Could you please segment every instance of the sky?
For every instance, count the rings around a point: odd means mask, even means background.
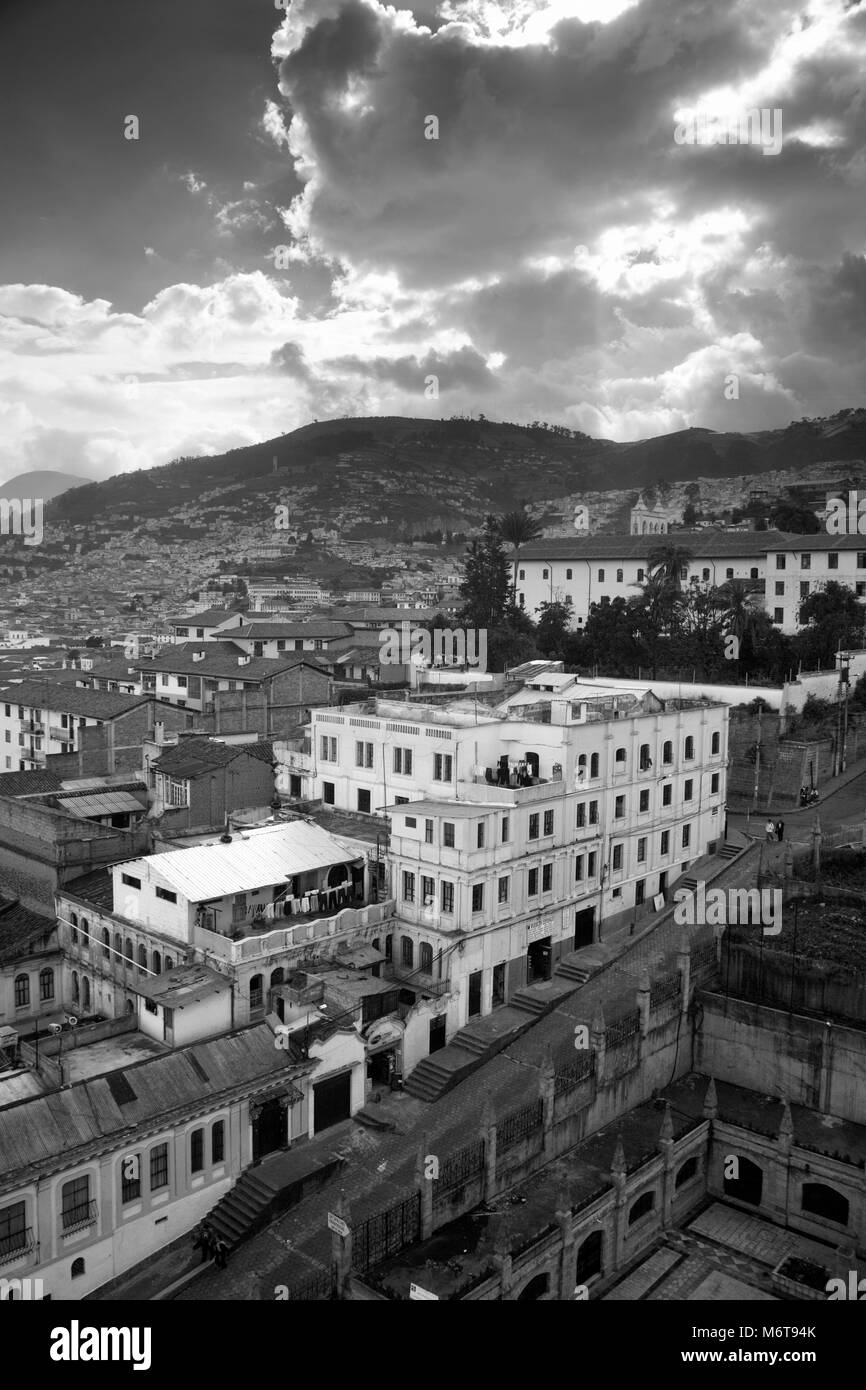
[[[0,22],[0,478],[49,467],[92,479],[273,438],[311,420],[356,415],[448,416],[461,412],[521,422],[543,419],[611,439],[634,440],[692,426],[751,431],[866,403],[866,0],[772,0],[458,0],[422,0],[411,9],[355,0],[151,0],[136,6],[6,0]],[[764,137],[742,117],[764,111]]]

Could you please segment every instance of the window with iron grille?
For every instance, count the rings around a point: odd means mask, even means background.
[[[26,1213],[26,1202],[20,1201],[0,1209],[0,1260],[6,1258],[16,1251],[24,1248],[27,1244]]]
[[[443,846],[453,848],[455,844],[455,828],[454,823],[447,822],[443,822]]]
[[[441,887],[441,909],[443,913],[449,914],[453,914],[454,908],[454,884],[443,880]]]
[[[28,975],[21,974],[16,977],[14,983],[14,1002],[17,1009],[28,1005],[30,998],[30,984]]]
[[[539,838],[539,830],[540,818],[538,813],[532,813],[529,817],[528,839],[530,840]]]
[[[223,1163],[225,1156],[225,1124],[224,1120],[218,1120],[212,1125],[211,1136],[212,1164]]]
[[[479,912],[483,910],[484,894],[484,888],[483,884],[474,884],[472,887],[472,912]]]
[[[151,1148],[149,1158],[149,1185],[152,1192],[168,1186],[168,1143],[162,1143]]]
[[[552,891],[552,880],[553,864],[546,864],[542,866],[542,891],[547,892]]]
[[[432,877],[422,876],[421,883],[422,896],[423,904],[425,907],[435,903],[435,881]]]
[[[196,1173],[202,1171],[204,1164],[204,1131],[201,1127],[192,1131],[190,1138],[190,1168],[192,1173]]]
[[[403,871],[402,876],[403,900],[413,904],[415,900],[415,877],[414,873]]]
[[[498,883],[498,901],[500,904],[508,902],[509,894],[509,880],[508,876],[499,878]]]
[[[543,832],[544,836],[550,836],[554,834],[554,811],[552,809],[544,811]]]
[[[67,1229],[83,1219],[88,1213],[90,1198],[90,1177],[86,1175],[68,1181],[63,1184],[61,1192],[61,1208],[63,1229]]]
[[[139,1199],[141,1195],[141,1180],[140,1155],[136,1153],[128,1155],[121,1159],[121,1199],[123,1204]]]
[[[589,824],[597,824],[599,819],[598,802],[594,800],[589,802]]]

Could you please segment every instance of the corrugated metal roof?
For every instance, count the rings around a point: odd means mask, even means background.
[[[164,879],[176,891],[192,902],[211,899],[279,883],[296,874],[347,862],[353,857],[347,849],[318,825],[296,821],[245,833],[243,838],[235,837],[230,845],[221,843],[191,847],[150,856],[146,861],[155,875]]]
[[[59,804],[62,808],[82,817],[109,814],[119,814],[129,812],[139,812],[145,809],[140,801],[127,792],[109,792],[99,795],[59,798]]]

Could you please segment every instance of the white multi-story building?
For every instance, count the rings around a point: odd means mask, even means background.
[[[391,820],[390,866],[399,922],[385,943],[386,955],[432,979],[446,982],[456,1002],[450,1028],[507,1000],[530,981],[548,977],[561,956],[601,938],[618,923],[649,911],[696,859],[716,849],[724,834],[727,709],[711,700],[660,700],[651,693],[611,691],[572,699],[540,694],[534,706],[517,710],[474,709],[468,701],[441,708],[374,700],[339,711],[313,711],[311,747],[315,786],[326,804],[369,812],[385,809]]]
[[[139,728],[143,734],[152,725],[154,701],[152,695],[133,695],[33,680],[26,680],[0,690],[0,771],[26,771],[44,768],[49,754],[78,752],[81,748],[83,730],[112,723],[119,743],[120,725]]]
[[[528,543],[519,551],[515,578],[518,603],[532,616],[544,602],[571,600],[574,626],[584,626],[592,605],[606,599],[635,597],[648,572],[647,555],[661,545],[682,547],[693,552],[681,575],[682,580],[720,588],[727,580],[742,579],[758,582],[757,592],[770,618],[786,633],[797,632],[799,606],[809,594],[833,579],[848,586],[866,603],[866,537],[820,534],[790,535],[776,531],[748,532],[693,531],[678,531],[667,535],[603,536],[584,538],[552,538]]]

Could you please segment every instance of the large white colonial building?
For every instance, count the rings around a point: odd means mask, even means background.
[[[831,580],[847,585],[866,602],[866,538],[824,534],[792,535],[776,531],[756,532],[676,531],[663,540],[652,534],[541,539],[523,546],[516,564],[516,590],[519,603],[532,617],[543,602],[571,600],[574,626],[584,626],[592,605],[607,599],[635,597],[648,572],[647,558],[653,548],[666,543],[691,550],[692,558],[682,572],[682,580],[718,587],[733,579],[757,580],[759,597],[772,621],[787,633],[797,632],[799,607],[805,598]]]

